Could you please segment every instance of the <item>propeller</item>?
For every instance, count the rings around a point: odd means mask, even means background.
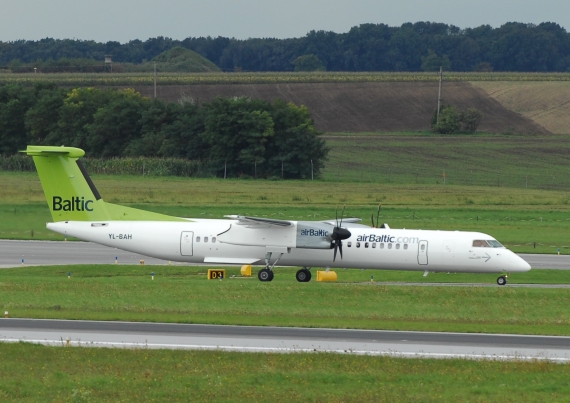
[[[334,228],[330,238],[334,251],[333,262],[336,260],[337,250],[340,252],[340,256],[342,260],[342,240],[347,239],[352,235],[347,229],[342,228],[342,221],[344,214],[345,206],[343,206],[340,223],[339,224],[338,217],[338,212],[336,208],[335,211],[336,221],[337,225]]]
[[[371,214],[372,227],[374,228],[377,228],[379,224],[379,216],[381,208],[381,204],[378,205],[377,213],[376,224],[374,220],[374,216],[375,215]]]

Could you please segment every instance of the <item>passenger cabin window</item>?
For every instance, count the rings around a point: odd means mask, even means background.
[[[352,245],[352,242],[348,242],[347,245],[349,247],[353,246]]]
[[[372,248],[376,248],[377,243],[376,245],[375,241],[373,244],[372,242]]]
[[[408,244],[404,244],[403,247],[404,250],[407,250],[408,248]]]
[[[196,237],[196,242],[200,242],[201,237],[199,236]]]
[[[379,247],[380,249],[384,249],[384,243],[380,243]]]
[[[216,237],[212,237],[212,241],[211,239],[212,243],[214,243],[216,242]]]
[[[204,242],[207,243],[208,241],[208,237],[204,237]]]
[[[424,251],[425,250],[425,246],[423,243],[421,246],[421,251]]]
[[[365,244],[365,248],[368,248],[369,247],[369,243],[367,241]]]
[[[400,249],[400,244],[396,244],[396,249]]]
[[[388,244],[388,249],[392,249],[392,244],[390,244],[392,243]]]
[[[360,242],[357,242],[356,245],[357,248],[360,248]]]

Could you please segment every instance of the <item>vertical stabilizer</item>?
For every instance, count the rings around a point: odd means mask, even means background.
[[[28,146],[26,150],[22,152],[32,156],[51,212],[53,221],[97,221],[120,220],[146,220],[169,221],[184,221],[186,220],[165,215],[131,208],[104,202],[94,184],[79,159],[84,155],[84,151],[78,148],[45,146]]]

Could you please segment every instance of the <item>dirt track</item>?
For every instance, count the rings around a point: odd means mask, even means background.
[[[376,83],[318,84],[272,84],[216,85],[158,86],[157,97],[169,101],[177,101],[184,95],[190,97],[199,102],[209,101],[217,96],[246,96],[268,100],[279,98],[293,102],[298,105],[304,104],[310,109],[317,128],[326,132],[416,131],[429,130],[431,116],[437,105],[438,82],[377,82]],[[512,111],[503,106],[485,91],[466,82],[446,82],[443,86],[442,95],[443,101],[463,110],[473,106],[485,114],[478,131],[496,133],[549,134],[547,129],[521,114]],[[147,86],[134,88],[145,96],[152,96],[154,88]]]

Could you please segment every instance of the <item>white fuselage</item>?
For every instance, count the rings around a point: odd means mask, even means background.
[[[270,263],[283,253],[278,266],[293,266],[398,270],[499,273],[504,272],[521,272],[530,270],[529,264],[505,247],[474,247],[474,240],[495,240],[491,236],[476,232],[393,229],[372,228],[360,225],[348,228],[352,236],[342,242],[343,258],[339,254],[333,263],[333,249],[300,248],[295,246],[294,228],[249,228],[240,226],[237,220],[217,219],[190,219],[186,222],[144,221],[118,221],[96,222],[66,221],[46,224],[50,230],[84,240],[165,260],[197,263],[264,264],[268,252],[272,252]]]

